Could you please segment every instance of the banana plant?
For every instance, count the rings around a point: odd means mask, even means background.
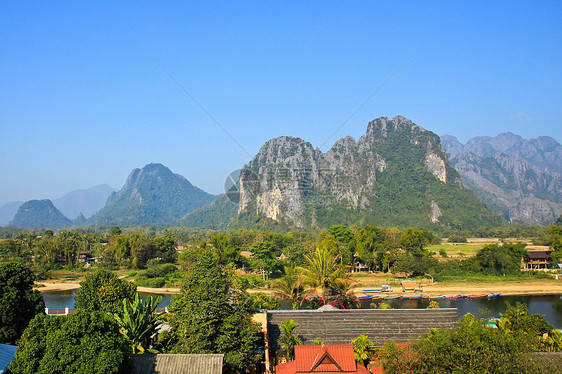
[[[143,353],[149,346],[150,339],[156,332],[161,323],[160,316],[153,313],[163,297],[159,296],[155,301],[152,296],[148,296],[144,304],[137,293],[135,299],[132,303],[127,299],[123,299],[123,312],[121,317],[119,314],[113,314],[114,319],[118,322],[120,333],[124,335],[130,342],[133,354],[138,353]]]

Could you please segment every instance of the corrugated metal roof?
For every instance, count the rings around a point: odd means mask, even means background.
[[[328,311],[308,310],[281,310],[267,311],[268,331],[271,347],[275,351],[279,350],[278,340],[282,333],[279,325],[290,318],[299,324],[295,331],[305,345],[312,344],[314,340],[319,340],[327,344],[348,344],[360,335],[367,335],[375,347],[381,347],[386,342],[404,343],[417,339],[421,334],[427,332],[432,328],[452,328],[456,326],[460,317],[457,308],[443,308],[439,309],[361,309]]]
[[[223,354],[143,354],[139,355],[132,355],[131,358],[133,362],[133,374],[222,374],[223,360]]]
[[[0,374],[4,374],[7,369],[11,361],[15,359],[15,354],[18,346],[4,344],[0,344]]]
[[[531,365],[535,368],[539,368],[545,373],[562,373],[562,352],[538,352],[530,354],[531,361]]]

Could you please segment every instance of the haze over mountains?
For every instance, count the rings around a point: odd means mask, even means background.
[[[7,204],[0,208],[0,219],[11,214],[11,225],[21,227],[62,227],[74,225],[131,226],[136,225],[206,227],[279,227],[321,228],[340,223],[363,225],[369,223],[391,226],[421,226],[431,228],[474,228],[501,224],[502,220],[494,212],[513,222],[532,224],[550,224],[562,213],[562,174],[562,146],[549,136],[526,140],[510,133],[470,139],[465,146],[449,135],[439,137],[400,115],[390,119],[382,117],[370,122],[364,135],[358,140],[348,137],[338,140],[328,152],[324,153],[303,139],[286,136],[270,139],[242,170],[239,182],[226,194],[215,196],[195,187],[186,179],[160,164],[150,164],[132,171],[123,187],[117,192],[105,185],[70,193],[59,199]]]
[[[452,164],[459,172],[465,185],[474,191],[481,200],[492,210],[511,222],[529,224],[551,224],[562,212],[562,147],[555,139],[545,136],[534,139],[527,140],[511,133],[504,133],[494,137],[478,137],[471,139],[463,146],[454,136],[446,135],[441,137],[442,143],[449,155]]]
[[[67,219],[74,220],[82,215],[87,219],[104,207],[110,194],[115,190],[106,184],[104,184],[87,189],[84,189],[72,191],[59,198],[52,200],[52,203]],[[6,225],[13,219],[19,207],[25,202],[17,201],[4,204],[0,209],[0,226]]]

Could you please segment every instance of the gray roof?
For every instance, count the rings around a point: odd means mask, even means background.
[[[11,361],[15,359],[15,353],[17,349],[17,346],[4,344],[0,344],[0,374],[3,374],[7,369]]]
[[[267,311],[268,330],[270,344],[274,351],[278,349],[277,341],[281,335],[279,325],[288,319],[292,319],[300,325],[294,330],[305,344],[313,344],[314,339],[320,340],[327,344],[348,344],[360,335],[367,335],[375,347],[383,346],[385,342],[393,341],[399,343],[415,340],[422,334],[433,328],[452,328],[456,326],[460,317],[457,308],[442,308],[440,309],[362,309],[326,311],[316,310],[273,310]]]
[[[536,352],[530,354],[531,365],[537,372],[546,373],[562,373],[562,352]]]
[[[133,374],[222,374],[223,358],[223,354],[142,354],[130,356],[133,362]]]

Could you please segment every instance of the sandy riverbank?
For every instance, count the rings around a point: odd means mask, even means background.
[[[459,282],[423,284],[423,293],[428,295],[485,294],[501,293],[503,295],[533,295],[556,294],[562,294],[562,281],[558,280],[535,280],[531,281],[504,282],[500,283],[486,282],[473,283]],[[74,290],[79,288],[79,281],[54,282],[48,281],[36,282],[37,289],[41,292],[54,292]],[[136,287],[139,292],[162,294],[180,294],[180,288],[162,288]],[[413,294],[412,291],[404,293],[400,285],[392,285],[394,291],[391,293],[368,293],[371,294],[390,295]],[[355,290],[356,296],[363,296],[368,294],[362,291],[366,287],[358,286]],[[274,290],[268,289],[261,289],[259,290],[248,290],[251,292],[262,292],[272,296]]]
[[[48,281],[41,281],[36,283],[36,289],[42,292],[55,292],[75,290],[79,289],[80,287],[79,281],[54,282]],[[141,292],[163,294],[179,294],[180,290],[179,288],[157,288],[141,287],[137,287],[137,291]]]
[[[468,284],[460,283],[452,283],[448,284],[442,283],[438,283],[423,285],[423,294],[432,295],[455,295],[459,294],[466,295],[492,294],[499,293],[505,296],[510,295],[535,295],[562,294],[562,283],[546,282],[532,282],[519,282],[516,284],[503,283],[505,284],[489,283]],[[390,293],[367,293],[373,295],[377,294],[382,295],[399,295],[406,294],[410,295],[415,294],[411,291],[407,292],[403,292],[400,285],[393,285],[394,292]],[[368,295],[361,289],[356,289],[356,294],[360,296]],[[420,292],[414,292],[417,294]]]

